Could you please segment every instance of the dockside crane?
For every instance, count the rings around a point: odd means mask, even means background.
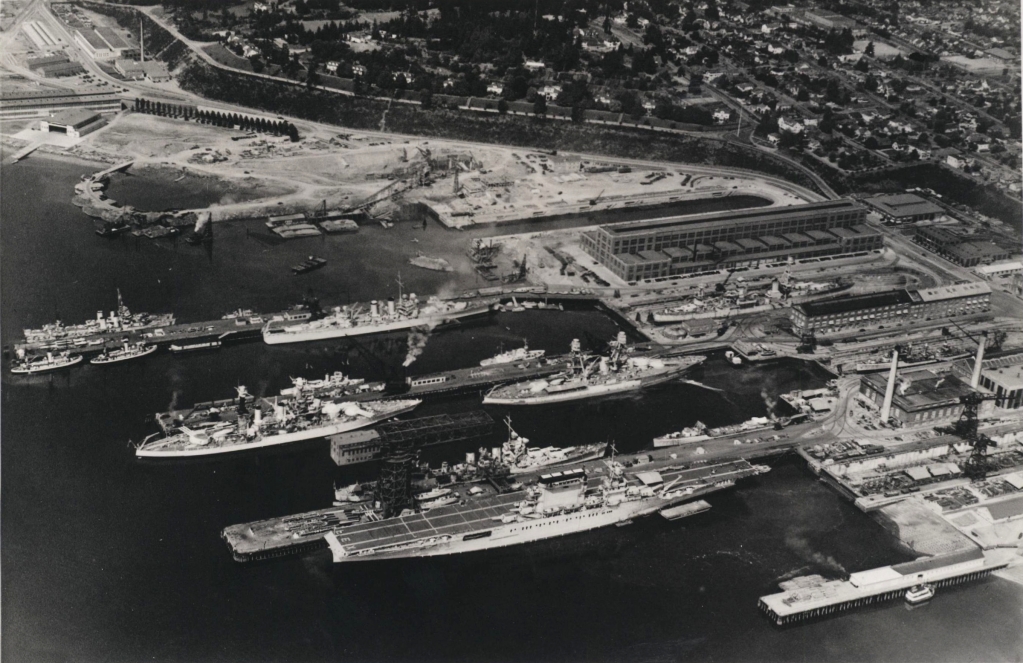
[[[986,401],[1001,401],[1004,397],[974,392],[960,396],[960,401],[963,405],[963,412],[953,426],[935,428],[939,433],[957,436],[971,446],[970,454],[964,464],[963,469],[965,475],[974,481],[980,481],[984,479],[988,468],[987,457],[987,451],[989,447],[997,446],[997,442],[979,431],[978,413],[980,405]],[[954,444],[949,444],[949,453],[955,452]]]

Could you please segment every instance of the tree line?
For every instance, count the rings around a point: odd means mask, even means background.
[[[229,128],[237,127],[243,131],[271,134],[277,136],[288,136],[294,143],[300,139],[297,128],[289,122],[224,112],[199,109],[193,106],[174,104],[138,98],[135,100],[134,111],[142,113],[181,119],[214,126]]]

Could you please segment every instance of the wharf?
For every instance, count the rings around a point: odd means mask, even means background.
[[[417,448],[466,441],[490,436],[494,430],[494,421],[485,411],[477,410],[465,413],[447,414],[385,422],[373,428],[342,433],[327,437],[331,445],[331,457],[338,466],[350,465],[375,459],[386,446],[407,444]]]
[[[493,527],[495,514],[520,502],[524,497],[523,489],[513,489],[494,480],[473,484],[484,492],[475,497],[463,497],[463,503],[434,509],[425,514],[382,520],[365,505],[348,504],[285,517],[229,526],[221,534],[236,561],[245,562],[279,557],[328,548],[323,536],[329,531],[342,530],[348,541],[379,545],[381,540],[392,536],[390,529],[401,530],[392,535],[399,538],[411,536],[410,522],[420,531],[464,533]],[[640,486],[639,473],[658,473],[665,484],[695,488],[689,499],[730,487],[740,479],[758,474],[759,470],[745,460],[722,461],[716,464],[682,463],[664,450],[649,453],[619,457],[631,485]],[[564,465],[560,470],[585,469],[589,486],[596,487],[608,471],[608,459]],[[541,474],[555,471],[560,468],[545,468],[539,472],[516,476],[517,481],[524,486],[537,483]],[[353,522],[353,509],[360,510],[358,521]]]
[[[953,554],[928,557],[905,563],[854,573],[846,580],[827,580],[818,575],[806,576],[781,583],[782,592],[761,597],[757,606],[776,624],[781,626],[830,615],[857,607],[904,597],[907,590],[915,586],[925,584],[935,588],[959,584],[981,578],[1008,565],[1008,555],[989,553],[975,548]]]

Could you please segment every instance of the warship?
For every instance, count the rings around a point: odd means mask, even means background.
[[[410,500],[410,505],[391,517],[364,517],[343,527],[324,527],[323,535],[335,563],[458,554],[523,544],[630,522],[635,518],[658,512],[701,496],[734,486],[737,481],[769,471],[768,467],[741,461],[711,465],[688,466],[669,459],[654,463],[623,462],[613,457],[526,478],[512,484],[481,482],[468,489],[457,487],[430,502],[430,508],[422,509],[422,500]],[[257,542],[225,529],[225,536],[238,558],[243,546],[250,546]]]
[[[27,343],[36,344],[44,344],[62,340],[70,340],[92,336],[103,333],[121,331],[125,332],[172,325],[176,322],[173,314],[132,313],[124,303],[119,288],[117,294],[117,309],[104,318],[102,311],[97,312],[96,318],[80,324],[65,326],[60,320],[34,329],[24,329],[24,335]]]
[[[545,355],[545,350],[530,350],[527,342],[520,348],[500,353],[492,357],[480,361],[480,366],[484,367],[488,366],[511,363],[522,361],[528,361],[541,358]]]
[[[255,402],[243,387],[238,387],[237,407],[232,411],[219,407],[216,416],[187,422],[163,422],[163,432],[151,435],[135,448],[138,458],[175,458],[203,456],[256,449],[313,439],[366,427],[410,411],[420,404],[420,400],[399,400],[355,402],[303,393],[287,399],[275,398]]]
[[[296,323],[288,320],[272,320],[265,325],[262,332],[263,340],[268,344],[281,344],[323,340],[345,337],[402,330],[418,327],[434,327],[439,325],[488,313],[489,305],[472,305],[463,301],[446,301],[432,296],[423,305],[414,293],[404,293],[399,290],[398,300],[390,298],[383,307],[377,300],[371,301],[368,311],[357,305],[336,307],[325,317]]]
[[[483,403],[497,405],[534,405],[577,400],[632,391],[676,379],[706,359],[702,356],[690,356],[674,359],[633,356],[633,349],[627,343],[624,332],[619,332],[617,339],[610,343],[611,349],[610,355],[593,357],[582,353],[579,339],[574,339],[571,344],[570,369],[549,378],[497,386],[485,395]]]

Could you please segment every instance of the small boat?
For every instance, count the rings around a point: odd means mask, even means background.
[[[905,599],[906,603],[912,606],[919,605],[928,601],[935,595],[934,588],[926,584],[921,584],[908,589],[905,594]]]
[[[199,342],[181,345],[173,344],[168,347],[170,351],[177,354],[181,353],[219,349],[222,345],[222,342],[218,340],[212,340],[214,341]]]
[[[328,261],[325,259],[314,256],[309,256],[307,260],[297,265],[292,266],[291,269],[294,274],[299,275],[307,273],[323,267]]]
[[[29,375],[53,371],[72,366],[79,363],[84,359],[81,355],[72,355],[66,351],[56,355],[48,353],[44,356],[26,358],[22,357],[13,363],[10,370],[14,374],[25,374]]]
[[[133,345],[125,344],[122,348],[108,352],[106,350],[101,354],[90,361],[91,364],[99,365],[103,365],[121,362],[142,357],[151,354],[156,351],[157,345],[151,345],[147,346],[142,343],[137,343]]]

